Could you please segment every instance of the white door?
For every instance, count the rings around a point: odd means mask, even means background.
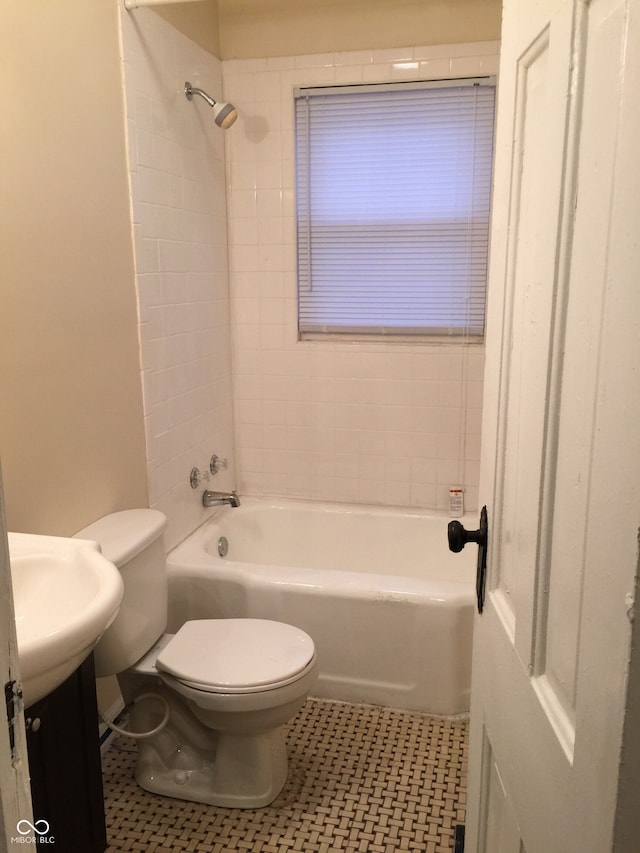
[[[3,717],[0,723],[0,850],[11,850],[15,846],[12,838],[24,839],[17,828],[20,821],[32,822],[32,814],[24,723],[21,704],[3,703]],[[0,471],[0,675],[5,699],[15,693],[15,683],[19,681],[15,628],[3,499],[2,480]],[[5,716],[4,707],[8,710]],[[13,720],[7,719],[10,714]]]
[[[640,507],[640,3],[636,0],[505,0],[496,143],[495,186],[489,285],[481,489],[489,519],[489,563],[484,614],[475,619],[467,853],[604,853],[612,849],[625,704]]]

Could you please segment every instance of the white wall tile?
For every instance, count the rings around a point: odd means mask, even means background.
[[[229,177],[229,252],[230,256],[239,476],[242,488],[250,493],[287,494],[291,496],[446,508],[449,486],[461,484],[467,489],[467,506],[473,508],[476,502],[482,391],[483,347],[458,345],[440,346],[415,341],[406,344],[298,341],[296,326],[296,284],[293,107],[294,86],[448,77],[454,69],[462,75],[492,73],[486,69],[497,66],[498,43],[422,46],[398,50],[366,51],[223,62],[224,91],[240,111],[240,134],[228,136],[227,165]],[[271,456],[266,470],[263,451],[255,442],[263,441]],[[241,374],[251,373],[252,382],[238,382]],[[245,398],[260,393],[260,401]]]
[[[214,94],[222,91],[221,63],[151,12],[140,8],[135,16],[120,14],[126,60],[124,70],[137,277],[149,482],[149,502],[168,515],[167,545],[174,545],[199,525],[208,512],[201,505],[201,489],[191,490],[188,480],[191,467],[206,469],[212,452],[230,459],[230,469],[218,475],[215,487],[230,488],[234,483],[234,444],[232,416],[224,149],[224,134],[215,126],[205,102],[188,102],[182,91],[185,79]],[[245,80],[253,87],[253,74]]]
[[[477,488],[483,364],[483,347],[437,346],[416,342],[404,345],[297,341],[293,111],[293,86],[419,78],[496,72],[497,43],[428,46],[399,50],[218,62],[155,15],[139,9],[134,28],[129,15],[123,18],[128,137],[141,326],[141,342],[151,504],[170,514],[169,543],[180,540],[203,519],[199,490],[193,493],[187,482],[190,466],[205,467],[212,451],[234,460],[232,388],[235,394],[237,469],[220,475],[219,488],[237,486],[241,492],[445,508],[450,484],[465,485],[468,509],[477,501]],[[241,117],[227,136],[208,120],[206,105],[184,99],[181,88],[185,79],[234,101]],[[227,256],[231,278],[230,302],[227,280]],[[226,218],[225,183],[228,187],[228,230]],[[231,382],[231,346],[236,381]]]

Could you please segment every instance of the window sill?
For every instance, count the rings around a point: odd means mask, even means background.
[[[484,346],[484,337],[478,336],[452,335],[404,334],[372,334],[347,332],[343,333],[301,332],[298,336],[298,342],[354,343],[379,344],[400,344],[405,345],[409,344],[447,346]]]

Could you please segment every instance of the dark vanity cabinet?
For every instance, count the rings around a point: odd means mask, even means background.
[[[39,850],[52,850],[61,853],[103,853],[107,845],[98,731],[96,692],[93,658],[91,654],[67,681],[46,697],[25,710],[25,715],[34,822],[45,819],[49,825],[48,836],[37,844]]]

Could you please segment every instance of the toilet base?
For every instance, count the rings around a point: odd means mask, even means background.
[[[288,765],[285,738],[285,726],[302,705],[317,674],[315,657],[299,682],[269,690],[245,694],[209,694],[186,686],[177,680],[141,670],[142,664],[117,676],[124,700],[131,708],[129,728],[132,733],[148,733],[139,739],[135,778],[139,785],[150,792],[179,799],[230,808],[256,809],[266,806],[279,795],[287,779]]]
[[[239,735],[218,733],[215,756],[211,758],[196,753],[186,744],[181,744],[170,751],[158,750],[152,742],[140,742],[135,773],[136,782],[144,789],[156,794],[223,807],[251,809],[266,806],[278,796],[287,779],[288,766],[283,727],[258,735]]]

